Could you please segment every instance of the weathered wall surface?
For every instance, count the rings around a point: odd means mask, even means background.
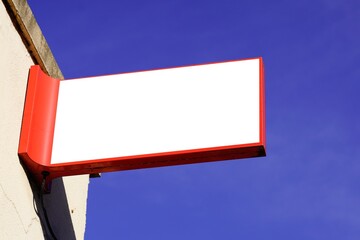
[[[52,239],[45,236],[46,228],[41,222],[35,210],[40,208],[37,186],[28,178],[17,156],[17,152],[29,67],[35,64],[40,64],[43,70],[56,77],[62,77],[61,72],[58,68],[36,23],[26,1],[18,1],[2,0],[0,4],[0,239]],[[56,236],[60,239],[83,239],[85,230],[87,190],[89,179],[87,174],[82,176],[70,177],[58,179],[53,182],[51,194],[44,196],[45,205],[47,209],[50,221]],[[31,24],[31,28],[27,27],[26,24]]]

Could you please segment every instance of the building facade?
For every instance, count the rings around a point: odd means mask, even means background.
[[[0,239],[52,239],[44,219],[39,193],[39,186],[27,175],[26,170],[22,165],[17,154],[28,74],[31,65],[40,65],[43,71],[53,77],[63,79],[62,74],[28,5],[25,0],[3,0],[0,4],[0,210]],[[48,218],[52,229],[58,239],[83,239],[85,230],[87,193],[89,180],[89,175],[59,178],[53,181],[51,193],[43,196],[44,204],[48,214]]]

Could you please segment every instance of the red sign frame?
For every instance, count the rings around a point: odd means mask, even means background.
[[[46,172],[50,173],[49,179],[53,179],[57,177],[74,175],[137,169],[197,163],[236,159],[265,156],[265,100],[264,77],[264,70],[262,58],[259,58],[259,87],[259,101],[260,131],[259,142],[255,143],[226,146],[197,149],[150,154],[92,160],[79,161],[67,163],[51,164],[51,156],[58,98],[60,83],[60,79],[55,79],[47,75],[41,70],[40,66],[32,66],[29,73],[21,132],[18,153],[19,156],[33,176],[38,180],[42,179],[42,173]]]

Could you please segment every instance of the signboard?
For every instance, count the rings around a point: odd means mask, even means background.
[[[172,68],[66,80],[53,79],[42,72],[39,66],[34,66],[30,69],[19,148],[19,156],[34,175],[40,176],[43,171],[49,172],[52,178],[62,176],[175,165],[265,156],[265,121],[263,64],[261,58],[250,59]]]

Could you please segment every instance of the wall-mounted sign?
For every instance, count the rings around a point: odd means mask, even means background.
[[[30,171],[37,177],[44,171],[50,172],[51,178],[62,176],[155,167],[265,156],[265,120],[263,63],[261,58],[251,59],[173,68],[67,80],[53,79],[42,72],[38,65],[30,68],[19,148],[19,155]]]

